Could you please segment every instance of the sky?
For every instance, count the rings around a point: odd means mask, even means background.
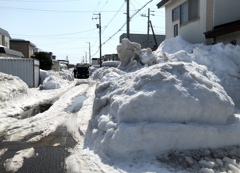
[[[126,22],[126,4],[125,0],[90,0],[86,1],[76,0],[0,0],[0,11],[1,21],[0,28],[7,30],[12,38],[22,39],[30,41],[43,51],[49,52],[53,52],[57,59],[68,59],[73,64],[87,61],[90,54],[92,58],[99,58],[99,30],[96,25],[99,24],[99,15],[101,12],[102,40],[102,55],[116,53],[116,47],[120,42],[119,37],[124,33],[126,33],[126,25],[122,27]],[[147,17],[142,17],[142,15],[147,15],[148,8],[155,12],[151,12],[150,19],[153,25],[155,34],[165,34],[165,18],[164,9],[157,9],[156,4],[161,0],[130,0],[130,16],[133,16],[130,23],[130,33],[139,34],[147,34]],[[150,28],[150,34],[152,33]]]

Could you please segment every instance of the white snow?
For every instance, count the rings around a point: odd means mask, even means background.
[[[119,68],[105,68],[94,69],[90,80],[74,80],[70,70],[58,73],[47,71],[41,71],[41,87],[30,89],[17,77],[0,73],[0,136],[4,137],[4,142],[18,141],[34,133],[43,132],[26,141],[38,141],[52,132],[60,126],[65,126],[78,143],[75,148],[69,149],[70,155],[65,161],[67,172],[177,172],[239,172],[240,166],[239,161],[232,157],[231,151],[225,152],[219,151],[218,148],[231,147],[240,143],[240,122],[236,111],[240,108],[240,97],[239,93],[240,81],[239,75],[240,55],[240,46],[218,44],[209,46],[201,44],[191,44],[185,41],[182,37],[178,36],[164,41],[154,53],[149,49],[141,49],[140,45],[124,39],[117,49],[121,62]],[[24,109],[45,102],[54,102],[53,106],[48,110],[33,117],[25,119],[16,119],[17,115],[24,111]],[[7,160],[5,164],[7,170],[16,171],[20,166],[11,166],[11,160]],[[170,164],[173,159],[177,159],[176,167]],[[240,149],[236,147],[231,150],[238,153]],[[8,151],[5,149],[0,151],[1,155]],[[19,159],[22,164],[23,159]],[[188,166],[184,167],[185,162]]]
[[[24,160],[25,159],[26,159],[30,158],[34,156],[35,152],[33,148],[28,148],[30,149],[26,149],[18,151],[17,151],[15,156],[13,158],[9,159],[7,159],[4,163],[4,165],[6,169],[6,171],[11,172],[15,172],[23,166]]]

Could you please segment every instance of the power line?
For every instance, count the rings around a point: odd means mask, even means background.
[[[106,44],[109,40],[113,39],[111,38],[113,37],[122,30],[122,29],[126,24],[128,22],[126,22],[121,26],[123,27],[119,27],[121,28],[116,32],[103,43],[104,44]],[[148,4],[154,0],[151,0],[148,2],[142,7],[135,12],[130,18],[130,20],[138,13]]]
[[[115,18],[124,6],[125,5],[125,1],[116,13],[112,18],[111,20],[110,18],[110,20],[106,26],[103,31],[104,32],[109,25]]]
[[[8,9],[21,10],[32,11],[36,11],[51,12],[59,12],[63,13],[61,12],[76,13],[94,13],[94,11],[74,11],[60,10],[52,10],[38,9],[23,8],[12,7],[2,6],[0,6],[0,8]],[[103,12],[107,12],[111,13],[112,12],[117,12],[115,11],[100,11]]]
[[[67,33],[52,35],[29,35],[15,34],[10,34],[13,35],[26,36],[60,36],[69,35],[73,35],[81,33],[83,33],[95,30],[97,29],[93,29],[91,30],[84,31],[71,33]]]

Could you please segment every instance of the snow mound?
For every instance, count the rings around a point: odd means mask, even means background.
[[[52,71],[48,71],[40,70],[41,87],[39,88],[47,90],[52,89],[56,89],[61,88],[67,85],[72,81],[74,80],[74,78],[72,74],[69,70],[64,70],[63,72],[59,72],[57,73]]]
[[[166,63],[153,66],[134,72],[129,75],[121,76],[119,80],[104,82],[99,85],[96,91],[96,96],[102,96],[100,97],[96,97],[94,104],[94,109],[101,109],[99,102],[107,102],[109,105],[109,110],[114,118],[119,123],[123,122],[128,123],[133,123],[145,121],[150,122],[184,123],[224,124],[226,124],[228,119],[233,113],[234,109],[234,105],[231,99],[220,85],[214,81],[213,74],[207,71],[206,67],[195,64],[189,64],[177,62],[175,63]]]
[[[163,51],[164,53],[173,54],[179,51],[181,51],[183,50],[187,52],[188,53],[192,53],[195,46],[195,45],[188,42],[183,39],[180,35],[173,38],[167,39],[161,43],[157,50],[156,49],[156,53],[158,56],[162,56]]]
[[[208,146],[212,146],[213,141],[205,142],[205,138],[213,137],[218,130],[217,128],[212,128],[212,125],[227,125],[229,117],[232,117],[234,110],[234,103],[221,86],[217,82],[217,78],[213,73],[209,72],[205,66],[201,66],[195,63],[171,62],[159,64],[133,72],[120,75],[109,75],[113,69],[108,69],[108,73],[100,73],[110,77],[108,81],[104,80],[97,86],[95,93],[95,98],[93,106],[93,115],[91,123],[91,138],[96,145],[95,146],[101,150],[122,155],[133,152],[137,152],[141,151],[149,153],[157,152],[176,147],[188,148],[192,148],[203,145]],[[198,138],[186,144],[186,141],[192,137]],[[223,141],[217,134],[216,141]],[[193,123],[198,124],[195,126],[187,125]],[[199,124],[206,124],[204,128]],[[209,131],[209,135],[202,135]],[[192,130],[192,134],[186,134]],[[223,137],[227,137],[226,132]],[[170,141],[174,142],[170,145]]]
[[[15,104],[10,102],[13,101],[17,101],[23,97],[28,95],[29,89],[26,83],[22,81],[19,77],[6,74],[0,72],[0,109],[4,109],[7,105],[13,105]]]
[[[220,84],[223,86],[227,93],[233,100],[236,106],[236,107],[240,108],[240,92],[235,92],[240,90],[240,68],[239,70],[240,62],[240,46],[235,46],[230,44],[224,45],[221,43],[218,44],[210,46],[200,46],[196,47],[193,51],[194,60],[196,63],[204,65],[208,67],[208,70],[212,71],[220,80]]]

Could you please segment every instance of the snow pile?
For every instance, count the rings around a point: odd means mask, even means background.
[[[155,54],[162,59],[164,59],[167,61],[178,61],[191,62],[193,61],[199,64],[204,65],[220,79],[219,82],[224,88],[229,96],[232,98],[236,106],[236,107],[240,108],[240,92],[235,92],[240,89],[240,72],[239,68],[240,64],[240,46],[236,46],[229,44],[225,45],[221,43],[214,45],[207,46],[202,44],[192,44],[185,41],[181,36],[177,36],[177,37],[165,40],[159,47],[156,51]],[[164,61],[159,61],[162,62]]]
[[[71,72],[67,70],[65,70],[62,72],[56,73],[52,71],[48,71],[40,70],[41,88],[42,89],[47,89],[45,90],[52,89],[56,89],[61,88],[66,85],[70,82],[74,80],[74,78]]]
[[[220,70],[217,65],[214,72],[200,62],[196,63],[199,58],[200,52],[196,57],[196,49],[203,48],[206,52],[207,46],[199,45],[193,45],[185,41],[180,37],[175,38],[167,40],[161,44],[158,50],[155,53],[145,49],[141,50],[135,43],[132,43],[125,39],[117,48],[121,62],[120,69],[98,69],[93,74],[93,79],[99,79],[99,84],[96,89],[91,124],[89,125],[90,129],[89,138],[94,144],[96,151],[105,153],[109,155],[126,156],[139,153],[154,154],[164,151],[174,149],[188,149],[212,147],[214,148],[229,145],[239,144],[240,140],[240,124],[238,119],[233,115],[234,111],[234,103],[219,83],[222,79],[217,76]],[[233,67],[230,65],[225,63],[228,68]],[[174,45],[170,50],[169,45]],[[231,83],[231,77],[227,79]]]
[[[15,106],[16,102],[21,102],[21,98],[22,99],[27,96],[28,96],[29,89],[26,83],[22,81],[19,77],[14,76],[5,74],[0,72],[0,110],[2,110],[8,106],[12,106],[14,109],[14,104]]]
[[[188,53],[192,53],[195,46],[196,48],[196,45],[191,44],[184,40],[181,36],[178,36],[173,38],[167,39],[161,43],[157,50],[156,49],[156,54],[158,55],[162,55],[162,53],[174,54],[175,53],[179,51],[181,51],[183,50],[187,52]]]

